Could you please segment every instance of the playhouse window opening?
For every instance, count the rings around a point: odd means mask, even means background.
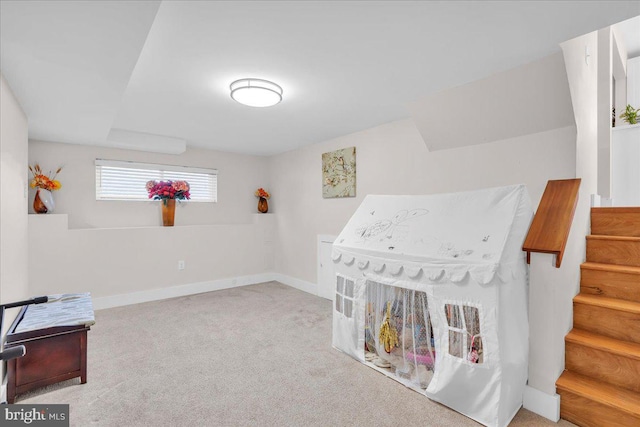
[[[353,318],[353,308],[354,286],[355,284],[353,280],[347,279],[341,276],[336,276],[336,287],[335,310],[349,318]]]
[[[383,284],[373,281],[366,281],[365,360],[384,370],[390,375],[400,378],[406,384],[412,387],[426,389],[432,377],[435,363],[435,342],[428,307],[427,293]]]
[[[451,304],[445,304],[444,311],[449,331],[448,338],[448,353],[452,356],[466,360],[472,363],[484,363],[484,351],[481,333],[479,311],[477,307],[465,305]]]

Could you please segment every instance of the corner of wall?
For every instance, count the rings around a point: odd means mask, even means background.
[[[313,295],[318,295],[317,286],[316,284],[304,280],[278,273],[273,274],[273,280],[275,280],[286,285],[305,292],[309,293]]]
[[[0,169],[0,234],[2,238],[0,242],[0,302],[9,302],[25,299],[28,295],[28,229],[26,213],[27,207],[28,125],[27,118],[4,76],[0,73],[0,158],[2,162]],[[6,330],[18,313],[12,312],[6,316],[2,327]],[[4,362],[0,366],[0,379],[4,379]],[[0,331],[0,349],[2,344],[2,337],[5,331]]]

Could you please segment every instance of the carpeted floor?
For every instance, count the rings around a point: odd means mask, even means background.
[[[80,385],[77,379],[19,396],[16,403],[70,403],[71,426],[364,426],[479,426],[476,422],[432,401],[339,352],[331,347],[331,302],[275,282],[262,284],[142,304],[96,311],[96,324],[89,333],[88,354],[88,384]],[[511,426],[572,426],[567,422],[553,423],[526,410],[520,410]]]

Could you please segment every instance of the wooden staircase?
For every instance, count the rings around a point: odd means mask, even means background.
[[[586,262],[582,264],[580,293],[573,299],[574,311],[573,328],[566,337],[565,370],[556,383],[557,390],[561,397],[561,417],[580,426],[640,426],[640,208],[591,208],[591,235],[587,236]]]

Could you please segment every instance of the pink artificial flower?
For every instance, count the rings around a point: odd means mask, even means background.
[[[176,181],[172,183],[172,186],[175,191],[181,191],[185,192],[189,191],[190,188],[188,183],[185,181]]]

